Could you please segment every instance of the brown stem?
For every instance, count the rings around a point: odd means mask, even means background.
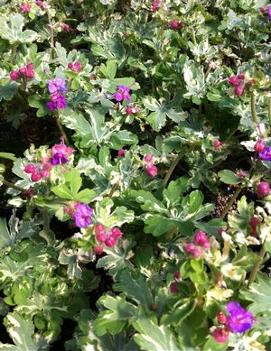
[[[173,172],[177,165],[180,161],[182,157],[182,155],[178,155],[167,172],[162,184],[164,188],[166,186]]]
[[[231,199],[229,201],[227,205],[223,211],[220,218],[223,219],[224,219],[231,207],[238,197],[242,189],[240,186],[235,192]]]
[[[56,122],[58,127],[60,131],[62,136],[63,136],[66,146],[67,145],[69,144],[69,141],[66,133],[65,132],[63,127],[61,123],[60,122],[58,115],[56,118]]]
[[[254,281],[261,265],[263,261],[264,257],[266,253],[265,247],[263,243],[260,251],[258,257],[257,261],[254,266],[253,269],[250,274],[248,281],[248,286],[250,286]]]

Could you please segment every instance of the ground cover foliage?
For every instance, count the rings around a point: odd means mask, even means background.
[[[1,321],[0,350],[34,351],[49,350],[92,351],[198,351],[262,351],[271,349],[270,261],[271,243],[271,133],[270,54],[271,5],[262,0],[84,0],[34,1],[0,0],[0,101],[1,145],[0,183],[2,191],[0,229],[0,311]]]

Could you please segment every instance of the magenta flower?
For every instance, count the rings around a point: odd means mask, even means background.
[[[48,6],[46,2],[41,0],[36,0],[35,2],[37,6],[38,6],[43,10],[45,10]]]
[[[175,30],[173,31],[177,31],[183,27],[183,23],[175,19],[173,20],[171,20],[168,25],[170,29]]]
[[[271,161],[271,147],[269,146],[265,146],[265,147],[259,154],[260,159],[266,161]]]
[[[201,256],[202,254],[202,250],[201,248],[197,246],[192,243],[185,243],[183,246],[184,251],[188,254],[192,256],[193,258],[197,258]]]
[[[56,165],[63,164],[67,163],[69,160],[69,156],[72,155],[73,151],[73,149],[65,145],[63,141],[62,142],[62,143],[54,145],[51,150],[52,152],[52,157],[50,161],[52,165]]]
[[[82,67],[81,68],[81,64],[80,61],[76,61],[72,63],[70,63],[68,64],[68,68],[75,72],[75,73],[79,73],[80,72]]]
[[[245,88],[245,84],[241,84],[239,85],[234,87],[234,92],[236,96],[242,96],[244,93]]]
[[[146,169],[145,169],[147,174],[151,177],[153,178],[154,177],[158,174],[158,170],[156,166],[152,164],[148,164],[150,165],[147,165]]]
[[[227,328],[223,327],[217,327],[212,333],[213,338],[214,338],[217,343],[221,343],[222,344],[228,341],[229,334],[229,330]]]
[[[20,76],[23,76],[29,79],[35,78],[33,77],[35,76],[34,65],[31,63],[30,63],[25,66],[20,68],[19,71]]]
[[[265,181],[261,181],[257,186],[257,187],[256,191],[258,198],[263,198],[270,194],[270,190],[271,191],[269,183]]]
[[[257,141],[254,146],[254,150],[257,152],[261,152],[264,151],[264,150],[266,146],[264,141],[260,139],[258,140]]]
[[[158,11],[161,5],[161,1],[159,0],[154,0],[151,5],[151,12],[153,12],[153,13]]]
[[[195,233],[194,238],[194,243],[199,246],[204,247],[202,248],[209,249],[210,247],[210,242],[208,237],[206,233],[200,230],[199,230]]]
[[[219,140],[217,139],[213,141],[213,147],[214,147],[216,151],[220,151],[223,145],[223,143]]]
[[[61,23],[61,30],[66,33],[69,33],[73,31],[73,29],[70,25],[65,23]]]
[[[117,87],[117,91],[113,94],[114,98],[117,102],[126,101],[130,101],[131,97],[130,94],[130,90],[132,90],[128,87],[123,85],[121,85]]]
[[[18,71],[14,70],[13,69],[10,73],[10,79],[15,81],[19,79],[20,77],[20,73]]]
[[[253,325],[255,321],[255,319],[252,313],[243,308],[238,302],[232,301],[227,304],[227,310],[229,314],[227,318],[227,326],[230,331],[234,333],[243,333],[252,328]]]
[[[126,152],[126,150],[125,149],[122,149],[118,150],[118,157],[121,158],[125,156]]]
[[[92,222],[93,209],[88,206],[88,205],[80,203],[79,202],[76,206],[75,212],[73,214],[73,218],[77,227],[82,228],[88,227]]]

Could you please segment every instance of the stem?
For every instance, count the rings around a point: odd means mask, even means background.
[[[182,157],[182,155],[177,156],[176,158],[167,172],[162,184],[164,188],[166,186],[175,168],[180,161]]]
[[[258,120],[256,110],[256,97],[254,93],[255,92],[251,92],[251,113],[253,122],[256,124],[258,123]]]
[[[248,282],[248,286],[250,286],[254,281],[256,277],[258,271],[263,261],[264,257],[266,253],[265,247],[263,242],[261,249],[259,253],[257,262],[256,262],[254,267],[250,274]]]
[[[61,134],[63,137],[66,145],[70,144],[69,143],[67,135],[65,132],[63,127],[59,120],[59,119],[58,115],[56,118],[56,122],[61,133]]]
[[[238,197],[242,189],[240,186],[235,192],[231,199],[229,201],[227,205],[223,211],[221,217],[219,218],[224,219],[231,207]]]
[[[268,107],[268,115],[269,123],[271,126],[271,97],[269,98]]]
[[[113,195],[115,190],[116,190],[118,185],[116,184],[114,184],[113,187],[112,187],[110,192],[108,196],[110,198],[112,198]]]
[[[3,178],[2,182],[4,185],[10,188],[12,188],[16,190],[21,192],[25,190],[26,189],[20,188],[22,187],[17,186],[10,182],[4,179]]]
[[[44,231],[48,234],[50,231],[50,223],[49,219],[48,210],[45,208],[43,208],[42,211],[43,221],[43,225]]]

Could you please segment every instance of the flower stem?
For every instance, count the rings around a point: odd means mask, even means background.
[[[256,97],[254,93],[255,92],[251,92],[251,113],[253,122],[256,124],[258,123],[258,120],[256,110]]]
[[[223,211],[221,217],[219,218],[224,219],[231,207],[238,197],[242,189],[240,186],[235,192],[234,194],[229,201],[227,205]]]
[[[63,127],[60,121],[58,115],[56,118],[56,122],[59,129],[63,138],[64,138],[65,144],[68,145],[69,143],[69,141],[66,133],[65,132]]]
[[[12,188],[16,190],[21,192],[25,190],[26,189],[20,188],[22,187],[17,186],[14,184],[4,179],[3,178],[2,182],[4,185],[10,188]]]
[[[256,277],[258,271],[263,261],[264,257],[266,253],[265,247],[264,243],[263,243],[260,251],[258,257],[257,261],[254,266],[253,269],[250,274],[248,281],[248,286],[250,286],[254,281]]]
[[[174,170],[180,161],[182,157],[182,155],[177,156],[176,158],[167,172],[162,184],[164,188],[167,184]]]
[[[268,107],[268,115],[269,123],[271,126],[271,97],[269,98]]]

